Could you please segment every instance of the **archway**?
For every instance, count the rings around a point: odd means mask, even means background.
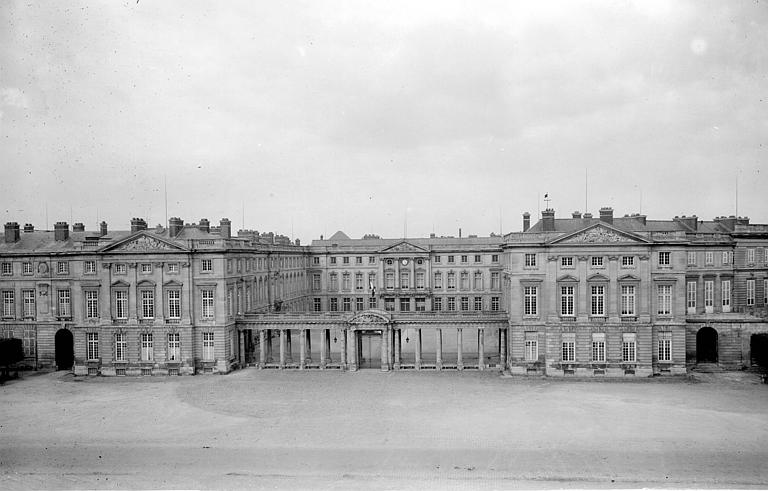
[[[698,330],[696,337],[696,343],[697,363],[718,363],[718,335],[716,330],[710,327],[706,326]]]
[[[59,329],[55,335],[55,357],[56,365],[58,370],[69,370],[72,368],[74,361],[74,349],[73,336],[71,331],[67,329]]]
[[[763,368],[768,368],[768,333],[760,333],[756,334],[752,334],[750,339],[751,361],[752,364]]]

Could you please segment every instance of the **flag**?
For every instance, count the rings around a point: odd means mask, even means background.
[[[549,198],[548,197],[548,193],[545,193],[544,198],[545,199]]]

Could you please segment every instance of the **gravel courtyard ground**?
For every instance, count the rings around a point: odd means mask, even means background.
[[[447,489],[676,487],[713,488],[768,487],[768,389],[753,373],[699,374],[695,381],[593,382],[511,378],[490,372],[478,373],[285,372],[248,369],[225,376],[157,378],[77,378],[61,373],[29,375],[0,387],[0,488],[204,488]]]

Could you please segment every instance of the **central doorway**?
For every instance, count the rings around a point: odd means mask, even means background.
[[[696,337],[696,343],[697,363],[718,363],[718,335],[716,330],[709,326],[705,326],[698,331]]]
[[[382,331],[371,330],[367,331],[358,331],[357,342],[357,351],[359,368],[364,369],[377,369],[381,368],[381,355]]]
[[[74,349],[73,336],[70,330],[64,328],[58,330],[55,335],[55,358],[57,370],[69,370],[72,368],[74,361]]]

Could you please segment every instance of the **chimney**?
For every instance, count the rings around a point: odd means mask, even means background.
[[[298,238],[296,238],[294,243],[295,243],[296,246],[300,246],[301,244],[300,239]]]
[[[133,233],[147,229],[147,225],[145,220],[141,218],[132,218],[131,223],[131,232]]]
[[[17,242],[20,237],[20,228],[18,222],[9,222],[5,224],[5,242],[10,243]]]
[[[108,233],[108,226],[107,222],[103,221],[100,224],[100,236],[106,236]]]
[[[542,212],[542,230],[546,232],[547,231],[555,231],[555,213],[554,209],[548,208]]]
[[[31,224],[28,223],[24,225],[24,229],[23,229],[25,233],[29,233],[34,232],[34,226]]]
[[[201,218],[200,221],[198,228],[201,231],[208,233],[210,232],[210,225],[209,220],[205,218]]]
[[[643,224],[641,225],[646,225],[647,217],[646,215],[638,214],[634,216],[636,217],[635,218]]]
[[[600,221],[609,224],[613,224],[613,209],[610,207],[603,207],[599,210],[600,216]]]
[[[222,218],[220,221],[220,235],[222,238],[229,239],[231,238],[231,221],[227,218]]]
[[[581,212],[577,210],[572,213],[572,218],[575,219],[581,219],[582,217]]]
[[[586,219],[592,219],[593,217],[592,213],[586,212],[583,214],[583,218]]]
[[[67,222],[56,222],[54,225],[54,236],[56,241],[65,241],[69,239],[69,227]]]
[[[528,212],[524,212],[523,215],[523,232],[526,232],[530,227],[530,213]]]
[[[693,231],[697,231],[697,224],[698,220],[696,215],[689,217],[684,215],[680,217],[675,217],[675,221],[677,221],[681,223],[688,228]]]
[[[171,238],[176,237],[180,233],[184,226],[183,220],[177,217],[173,217],[169,219],[169,237]]]
[[[83,232],[85,231],[85,227],[83,223],[79,222],[73,224],[72,232]]]
[[[462,232],[461,228],[459,228],[458,233],[458,237],[461,238],[462,236]]]
[[[736,224],[739,225],[745,225],[743,226],[749,225],[749,217],[745,217],[738,217],[736,221]]]

